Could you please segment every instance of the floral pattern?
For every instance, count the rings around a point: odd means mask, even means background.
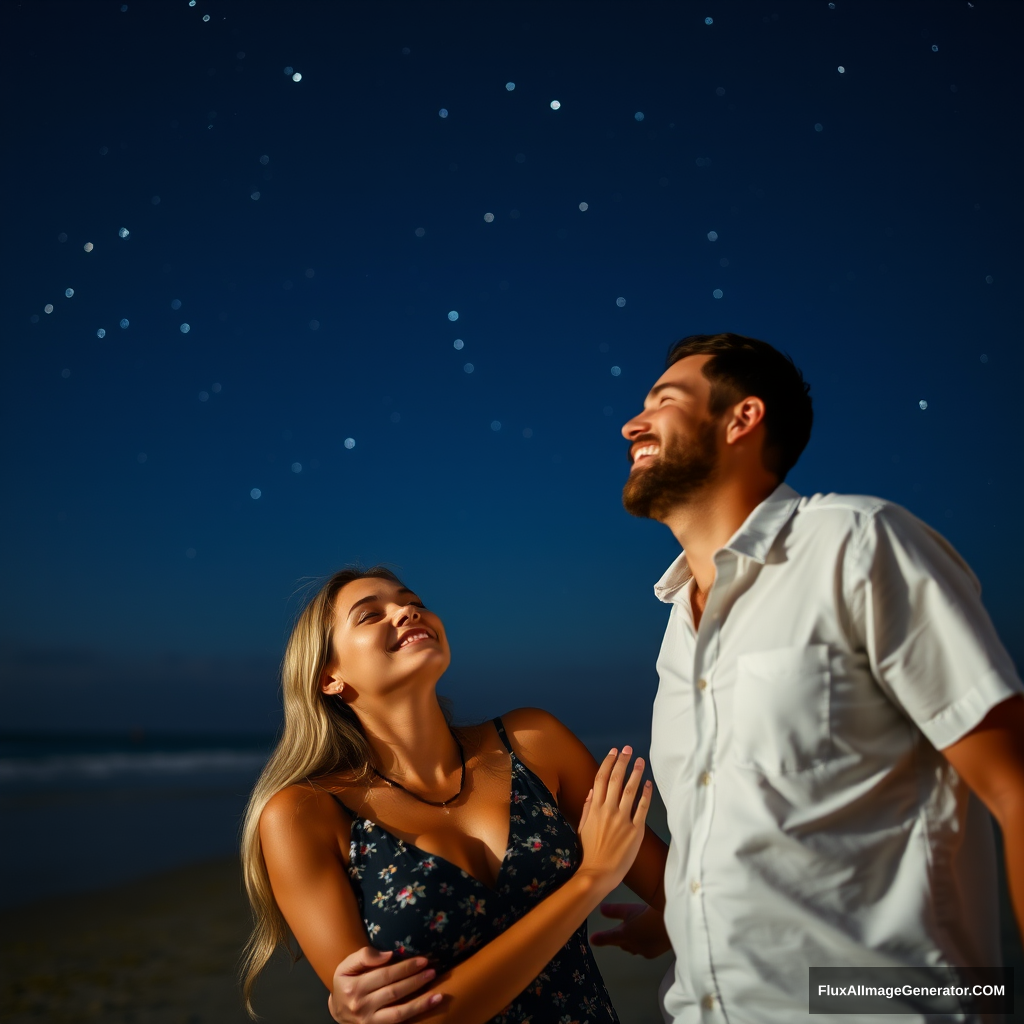
[[[394,950],[397,957],[426,956],[440,973],[451,968],[506,929],[575,873],[582,858],[577,837],[543,782],[519,761],[510,745],[500,719],[493,721],[511,757],[510,827],[507,848],[493,889],[442,857],[429,854],[395,836],[369,819],[352,816],[349,874],[372,946],[382,950]],[[492,1020],[492,1024],[602,1024],[618,1021],[589,945],[585,922],[525,990]]]

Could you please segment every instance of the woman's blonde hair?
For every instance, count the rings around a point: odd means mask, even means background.
[[[395,574],[381,565],[367,569],[349,568],[335,573],[324,583],[298,616],[286,648],[282,666],[284,725],[281,738],[256,783],[245,814],[240,847],[244,880],[255,923],[243,956],[241,971],[243,996],[248,1013],[256,1019],[252,1003],[253,984],[278,945],[288,941],[289,930],[273,896],[261,846],[259,823],[263,811],[272,796],[295,783],[331,773],[346,772],[359,777],[366,773],[371,762],[371,751],[356,714],[336,697],[323,694],[320,680],[331,659],[335,598],[344,585],[359,579],[374,578],[401,583]]]

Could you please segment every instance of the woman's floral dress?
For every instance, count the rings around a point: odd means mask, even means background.
[[[499,718],[493,722],[511,758],[510,820],[508,846],[493,889],[448,861],[401,840],[376,823],[353,814],[349,873],[371,944],[379,950],[393,950],[399,958],[425,955],[441,974],[496,937],[572,876],[582,859],[578,839],[543,782],[518,760]],[[508,1006],[492,1019],[493,1024],[595,1024],[618,1021],[589,944],[585,921],[548,965]]]

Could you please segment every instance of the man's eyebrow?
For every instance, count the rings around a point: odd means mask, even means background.
[[[688,394],[694,394],[693,389],[684,383],[671,381],[656,385],[648,392],[648,397],[652,397],[667,389],[676,389]]]
[[[377,594],[371,594],[354,602],[345,617],[350,616],[353,610],[363,604],[373,602],[377,602],[382,600],[381,596]],[[409,588],[403,587],[399,587],[397,593],[400,594],[415,594]]]

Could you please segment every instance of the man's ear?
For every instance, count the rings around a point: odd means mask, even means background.
[[[755,396],[748,396],[733,406],[730,412],[730,418],[727,426],[725,439],[727,444],[733,444],[748,438],[758,426],[764,422],[765,412],[765,405],[762,399]]]

